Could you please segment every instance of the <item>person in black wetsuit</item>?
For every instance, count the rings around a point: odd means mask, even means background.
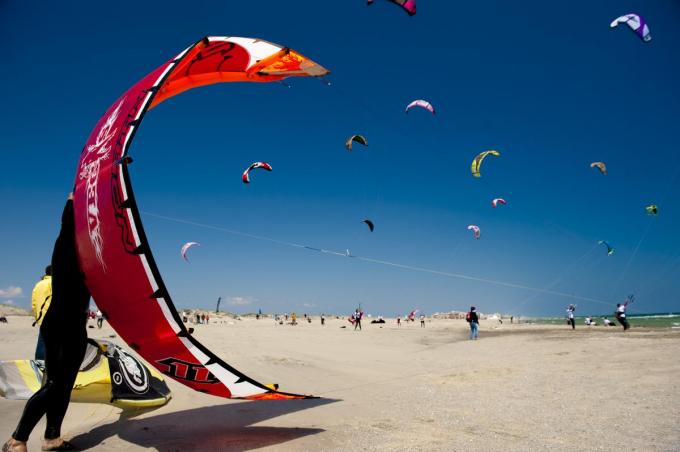
[[[46,414],[47,422],[42,450],[75,450],[74,446],[61,438],[61,426],[70,401],[70,397],[77,374],[85,353],[87,342],[87,312],[90,298],[90,294],[84,282],[84,276],[81,272],[75,242],[75,232],[73,198],[71,193],[62,214],[61,231],[55,243],[52,259],[52,301],[42,323],[40,330],[45,342],[45,353],[46,379],[41,389],[28,400],[16,430],[2,448],[3,452],[26,452],[26,443],[32,430],[41,418]]]

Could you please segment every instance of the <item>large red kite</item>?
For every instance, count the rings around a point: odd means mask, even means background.
[[[165,374],[198,391],[229,398],[264,399],[302,398],[307,396],[278,392],[273,385],[264,385],[241,373],[220,359],[189,334],[172,302],[149,247],[133,192],[128,166],[132,159],[126,154],[146,112],[170,97],[196,87],[222,82],[263,82],[278,81],[290,76],[322,76],[328,73],[326,69],[291,49],[257,39],[233,37],[205,37],[149,74],[118,98],[97,123],[82,152],[76,176],[74,193],[77,248],[87,285],[97,305],[120,336],[149,363]]]

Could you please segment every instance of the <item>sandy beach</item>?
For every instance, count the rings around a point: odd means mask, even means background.
[[[635,328],[624,334],[620,328],[578,327],[575,332],[563,326],[515,325],[481,322],[480,341],[467,341],[467,323],[462,320],[428,320],[424,329],[417,322],[399,327],[391,319],[383,326],[365,323],[363,332],[355,332],[346,320],[329,319],[324,327],[316,317],[312,324],[278,325],[271,319],[244,319],[196,326],[195,336],[236,368],[261,381],[279,383],[282,390],[317,395],[319,399],[295,401],[249,402],[226,400],[200,394],[170,380],[173,398],[164,408],[130,417],[120,417],[120,410],[109,405],[71,404],[64,426],[64,435],[83,449],[108,450],[434,450],[483,451],[498,450],[671,451],[680,449],[680,353],[680,331]],[[8,324],[1,324],[0,360],[31,358],[37,334],[28,317],[11,317]],[[25,402],[0,399],[0,434],[5,438],[12,432]],[[39,450],[44,420],[33,433],[28,450]],[[106,324],[101,330],[88,329],[92,338],[108,338],[116,333]]]

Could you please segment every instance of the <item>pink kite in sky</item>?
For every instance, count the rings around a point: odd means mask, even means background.
[[[431,112],[433,115],[436,114],[435,110],[432,104],[425,100],[420,99],[412,101],[410,104],[408,104],[405,110],[406,114],[411,108],[418,107],[425,109]]]

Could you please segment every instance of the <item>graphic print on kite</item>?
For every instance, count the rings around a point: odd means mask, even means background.
[[[242,398],[254,400],[304,398],[309,396],[280,392],[241,373],[220,359],[189,334],[172,302],[150,249],[132,189],[129,166],[133,159],[126,154],[146,112],[171,97],[190,89],[215,83],[234,82],[274,82],[293,76],[320,77],[330,73],[325,68],[291,49],[257,39],[233,37],[205,37],[147,75],[116,100],[94,127],[82,151],[75,179],[74,198],[77,246],[82,268],[89,288],[95,301],[117,333],[149,363],[160,371],[195,390],[226,398]]]

